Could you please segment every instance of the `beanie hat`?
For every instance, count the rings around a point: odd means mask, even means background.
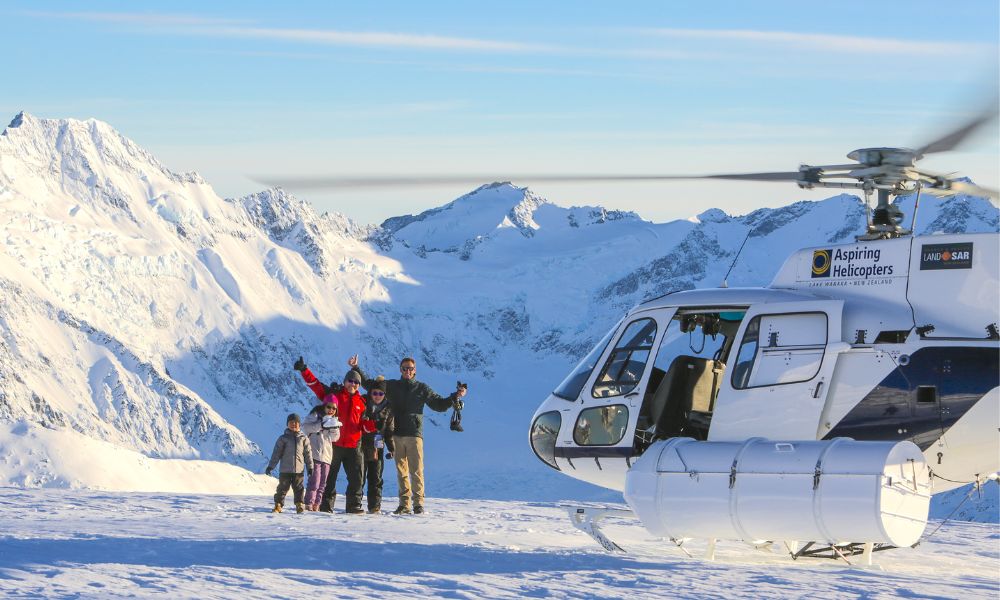
[[[349,379],[357,381],[360,383],[362,382],[362,378],[360,373],[356,370],[352,369],[345,374],[344,379],[345,383]]]
[[[300,418],[298,414],[296,413],[292,413],[290,414],[289,414],[286,420],[286,424],[296,423],[300,423]]]
[[[385,380],[383,376],[379,375],[375,380],[371,387],[368,391],[370,392],[374,390],[379,390],[386,393],[386,384]]]

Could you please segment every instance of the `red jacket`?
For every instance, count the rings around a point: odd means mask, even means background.
[[[344,388],[336,383],[328,386],[321,383],[307,367],[301,374],[305,382],[323,403],[335,403],[337,407],[338,418],[342,423],[340,438],[332,445],[347,448],[357,448],[363,432],[373,432],[377,428],[374,421],[362,418],[366,407],[365,399],[358,393],[351,394]]]

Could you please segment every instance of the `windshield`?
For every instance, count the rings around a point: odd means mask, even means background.
[[[603,353],[613,335],[622,323],[620,320],[596,345],[591,351],[576,367],[570,375],[566,377],[553,393],[555,396],[572,401],[576,400],[600,357]]]

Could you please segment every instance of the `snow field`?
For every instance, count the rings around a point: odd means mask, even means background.
[[[212,598],[302,598],[319,594],[341,598],[376,597],[520,598],[524,597],[603,598],[679,597],[684,598],[898,597],[995,598],[1000,591],[1000,532],[997,525],[950,522],[921,546],[876,554],[877,568],[863,569],[828,560],[792,560],[784,555],[757,552],[737,543],[719,543],[716,562],[688,558],[668,543],[651,538],[633,519],[613,519],[604,530],[629,551],[629,555],[607,555],[588,537],[571,526],[564,509],[555,504],[428,498],[429,515],[417,516],[269,513],[270,496],[204,496],[0,488],[0,594],[7,598],[156,596]],[[703,553],[704,543],[691,542],[692,552]]]

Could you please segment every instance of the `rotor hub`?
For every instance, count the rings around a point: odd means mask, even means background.
[[[915,162],[923,157],[917,151],[906,148],[877,147],[873,148],[864,148],[855,150],[846,155],[849,159],[854,160],[866,166],[887,166],[910,167],[914,166]]]

